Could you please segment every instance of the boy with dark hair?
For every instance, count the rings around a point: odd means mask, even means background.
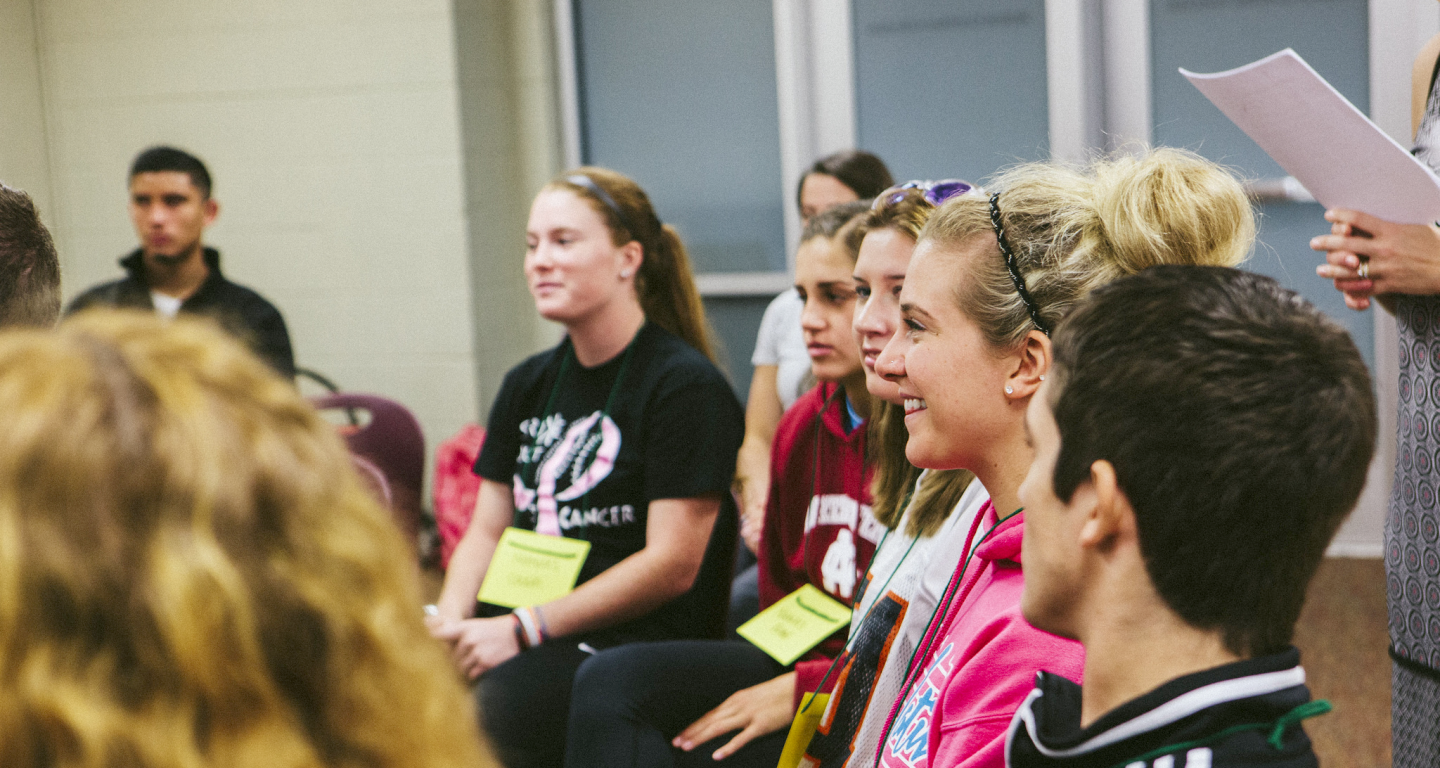
[[[1224,268],[1161,266],[1117,281],[1093,294],[1062,322],[1055,335],[1052,374],[1029,406],[1026,422],[1036,456],[1019,493],[1026,509],[1024,616],[1038,628],[1079,640],[1085,647],[1084,687],[1044,672],[1012,723],[1006,752],[1009,766],[1110,766],[1170,768],[1318,765],[1300,720],[1328,710],[1326,702],[1311,702],[1291,635],[1311,579],[1330,540],[1359,497],[1374,448],[1376,420],[1370,377],[1348,333],[1302,299],[1265,277]]]
[[[141,173],[177,172],[186,174],[204,201],[211,198],[212,180],[207,168],[201,160],[188,152],[170,146],[155,146],[144,151],[132,161],[129,175],[132,180]]]
[[[119,260],[128,276],[87,290],[71,302],[67,314],[93,306],[129,307],[153,311],[170,318],[182,312],[208,316],[245,342],[259,356],[285,377],[294,376],[293,352],[285,322],[278,309],[257,292],[227,280],[221,272],[219,251],[203,245],[203,234],[219,214],[219,206],[212,194],[212,179],[203,162],[189,153],[172,147],[158,146],[143,151],[132,163],[129,180],[129,211],[141,247]]]
[[[54,325],[60,313],[60,270],[57,253],[50,234],[41,221],[32,199],[28,194],[0,183],[0,327],[13,326],[48,327]]]

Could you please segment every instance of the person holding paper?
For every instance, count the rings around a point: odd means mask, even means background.
[[[1021,550],[1026,528],[1017,491],[1034,454],[1024,426],[1025,409],[1051,369],[1051,330],[1079,299],[1112,279],[1163,263],[1236,265],[1249,253],[1254,233],[1254,217],[1239,182],[1216,165],[1188,152],[1163,148],[1140,156],[1098,161],[1083,172],[1041,162],[1018,166],[994,180],[995,195],[952,197],[933,214],[920,235],[899,297],[906,331],[895,335],[879,356],[875,369],[897,385],[905,404],[906,456],[916,466],[934,469],[971,469],[991,496],[965,537],[968,554],[952,577],[888,715],[877,762],[886,768],[929,766],[1002,767],[1006,726],[1031,689],[1038,669],[1076,680],[1083,664],[1080,645],[1031,627],[1019,614],[1024,575]],[[869,766],[875,755],[855,755],[852,765]]]
[[[1398,224],[1356,211],[1330,209],[1331,234],[1313,238],[1310,247],[1328,254],[1316,274],[1332,280],[1350,308],[1363,311],[1375,300],[1396,316],[1399,334],[1400,390],[1397,439],[1402,460],[1397,462],[1385,535],[1392,673],[1392,751],[1395,766],[1432,766],[1440,764],[1440,570],[1436,544],[1440,529],[1440,512],[1434,502],[1436,480],[1429,434],[1440,422],[1440,375],[1436,357],[1440,347],[1440,226]],[[1414,156],[1440,173],[1440,49],[1439,35],[1418,54],[1412,76],[1412,126],[1415,130]]]
[[[904,664],[889,661],[910,659],[964,551],[966,536],[988,494],[967,469],[922,471],[907,461],[903,401],[895,384],[881,377],[874,368],[878,355],[902,326],[899,299],[913,249],[923,227],[937,205],[959,194],[981,194],[962,180],[911,182],[881,193],[850,237],[860,252],[855,267],[858,298],[852,327],[861,349],[867,388],[876,402],[866,438],[875,461],[872,491],[875,517],[889,529],[870,564],[857,598],[849,639],[832,675],[836,683],[804,755],[816,766],[842,766],[854,755],[862,762],[873,759],[886,717],[905,677]]]
[[[802,322],[817,386],[797,400],[781,419],[772,453],[770,491],[759,551],[761,613],[739,630],[749,641],[638,643],[587,660],[576,677],[566,760],[568,768],[639,768],[718,761],[727,766],[775,767],[802,694],[815,689],[844,642],[843,632],[860,578],[885,530],[871,514],[865,426],[870,405],[858,348],[850,331],[855,296],[853,270],[856,256],[846,245],[845,226],[869,206],[855,202],[830,209],[810,220],[796,258],[796,287],[805,301]],[[779,626],[769,621],[778,610],[794,622]]]
[[[744,426],[741,408],[726,380],[712,362],[703,312],[684,247],[674,229],[661,223],[642,188],[614,170],[586,167],[553,179],[534,199],[526,232],[525,274],[540,315],[564,325],[568,335],[560,345],[523,362],[508,373],[490,414],[485,444],[474,468],[482,479],[472,523],[454,552],[430,630],[450,647],[459,673],[476,680],[482,723],[507,767],[562,765],[571,687],[576,670],[595,653],[638,641],[721,636],[737,525],[729,490]],[[558,570],[584,557],[573,592],[562,581],[558,597],[535,605],[505,585],[554,585]],[[477,592],[492,600],[477,611]]]

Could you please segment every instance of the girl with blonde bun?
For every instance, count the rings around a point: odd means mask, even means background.
[[[470,700],[421,622],[421,600],[412,558],[394,523],[357,478],[344,444],[293,388],[221,330],[201,321],[96,311],[73,317],[52,333],[28,331],[0,335],[0,547],[0,765],[181,767],[240,766],[433,768],[488,765],[469,717]]]
[[[878,756],[881,766],[1002,766],[1005,729],[1041,669],[1075,679],[1084,664],[1080,644],[1035,630],[1021,618],[1023,514],[1016,494],[1033,454],[1024,431],[1024,410],[1051,366],[1050,332],[1082,296],[1111,280],[1159,264],[1237,265],[1249,253],[1254,232],[1253,215],[1240,184],[1229,173],[1191,153],[1162,148],[1139,156],[1103,160],[1081,170],[1041,162],[1019,166],[993,181],[991,197],[957,197],[946,202],[927,222],[914,252],[900,297],[906,330],[894,336],[877,361],[876,370],[897,385],[904,403],[908,460],[920,468],[972,470],[991,496],[965,535],[966,556],[948,584],[887,718]],[[851,765],[869,765],[876,755],[855,755]]]

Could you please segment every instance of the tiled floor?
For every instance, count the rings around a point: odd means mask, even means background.
[[[1334,712],[1305,722],[1324,768],[1380,768],[1390,766],[1390,663],[1386,654],[1387,638],[1383,561],[1358,559],[1326,559],[1311,586],[1295,637],[1314,697],[1330,699]]]

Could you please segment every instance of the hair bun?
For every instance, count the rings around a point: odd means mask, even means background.
[[[1189,151],[1160,147],[1140,157],[1120,156],[1093,164],[1092,197],[1100,231],[1118,274],[1134,273],[1159,264],[1198,264],[1235,267],[1248,256],[1255,230],[1254,216],[1242,185],[1232,173]]]

